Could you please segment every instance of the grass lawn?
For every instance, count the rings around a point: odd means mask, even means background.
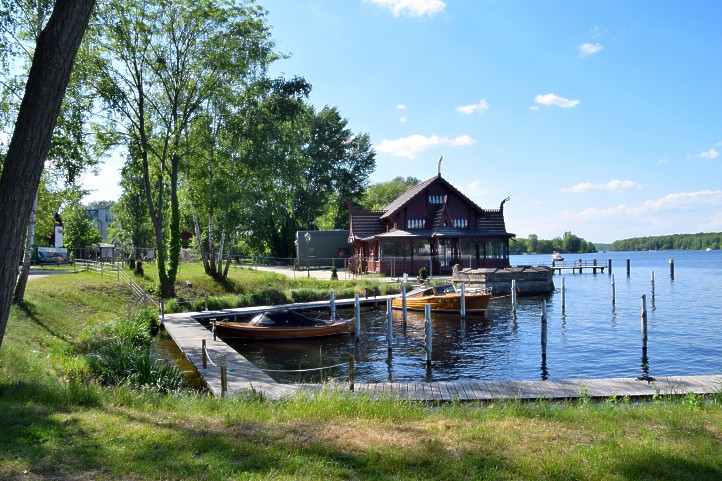
[[[177,312],[187,310],[203,310],[205,299],[205,295],[209,295],[209,309],[310,301],[328,299],[331,290],[335,290],[337,298],[351,298],[356,292],[363,296],[367,289],[378,294],[394,293],[399,292],[399,285],[372,279],[338,280],[334,281],[305,278],[303,272],[295,279],[273,272],[236,267],[230,267],[228,281],[220,282],[206,275],[200,262],[181,263],[176,284],[176,294],[179,300],[168,302],[167,312]],[[147,291],[157,293],[158,274],[155,263],[144,263],[144,278],[135,277],[136,281],[142,284]]]
[[[127,386],[109,387],[74,382],[67,375],[78,360],[71,350],[83,328],[124,315],[129,294],[110,279],[91,273],[59,275],[30,281],[28,290],[29,310],[14,309],[0,354],[0,479],[119,480],[226,480],[231,479],[346,480],[351,479],[438,480],[521,479],[564,480],[722,480],[722,398],[693,397],[634,403],[616,400],[600,403],[521,403],[429,405],[399,401],[372,401],[362,397],[330,397],[300,398],[275,403],[253,398],[220,401],[189,390],[168,396]]]

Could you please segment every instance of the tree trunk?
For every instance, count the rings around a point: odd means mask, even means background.
[[[31,267],[32,247],[34,243],[35,228],[36,222],[37,194],[31,210],[25,242],[25,251],[22,266],[15,290],[13,302],[21,306],[24,302],[24,295]]]
[[[31,210],[50,145],[53,132],[68,82],[76,54],[87,26],[95,2],[91,0],[64,0],[56,2],[50,19],[38,38],[24,94],[0,179],[0,253],[0,345],[4,336],[23,248],[21,240],[26,231]]]

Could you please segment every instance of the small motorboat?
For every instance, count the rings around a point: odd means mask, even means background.
[[[279,309],[258,314],[248,322],[221,321],[216,323],[216,328],[227,332],[232,335],[252,339],[290,339],[313,338],[347,334],[351,332],[353,327],[352,320],[348,319],[344,320],[330,321],[309,317],[295,311],[286,309]]]
[[[449,312],[458,313],[460,310],[460,292],[455,289],[453,285],[449,284],[444,286],[431,286],[419,288],[407,293],[406,299],[407,309],[414,311],[423,311],[426,304],[430,304],[432,312]],[[486,310],[491,296],[487,291],[467,289],[465,292],[465,304],[467,312],[482,312]],[[392,301],[392,307],[395,309],[403,309],[403,301],[401,297],[395,297]]]
[[[707,249],[706,247],[706,252],[711,252],[712,250],[712,248],[708,247]]]
[[[564,261],[564,257],[558,252],[553,252],[552,257],[552,261],[557,262],[559,262]]]

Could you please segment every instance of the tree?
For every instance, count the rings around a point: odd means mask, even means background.
[[[62,213],[64,229],[64,242],[66,246],[71,252],[91,247],[101,241],[101,236],[95,224],[88,214],[86,208],[77,202],[67,207]]]
[[[56,3],[52,15],[38,38],[23,97],[0,177],[0,204],[3,208],[0,212],[0,251],[3,255],[0,259],[0,345],[4,336],[20,260],[23,249],[22,240],[26,232],[31,210],[52,139],[52,135],[75,58],[95,3],[91,0],[66,0]]]
[[[138,153],[148,213],[153,224],[161,296],[168,297],[174,296],[180,253],[180,209],[178,196],[181,168],[188,150],[186,139],[190,125],[202,114],[204,105],[221,90],[244,83],[250,75],[263,70],[267,62],[274,58],[268,28],[263,19],[263,11],[256,6],[240,6],[230,0],[206,1],[180,0],[172,2],[164,0],[111,0],[103,14],[103,42],[104,46],[99,93],[118,120],[109,124],[111,130],[121,127],[118,139]]]
[[[372,184],[366,191],[362,197],[361,204],[366,208],[372,210],[384,210],[387,205],[407,190],[420,182],[417,178],[411,177],[405,177],[398,176],[389,181]]]

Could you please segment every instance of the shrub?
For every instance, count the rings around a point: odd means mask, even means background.
[[[291,295],[293,303],[315,301],[329,298],[329,291],[325,290],[310,288],[300,288],[291,290]]]
[[[176,391],[181,388],[183,381],[181,372],[174,366],[159,360],[152,360],[150,350],[152,339],[150,334],[151,326],[157,322],[156,312],[146,308],[131,317],[98,326],[82,334],[77,349],[87,360],[87,368],[90,375],[104,385],[127,385],[164,392]],[[77,377],[84,370],[76,368],[73,374]]]
[[[423,280],[426,280],[428,277],[428,270],[426,266],[422,266],[419,270],[418,273],[418,277]]]

